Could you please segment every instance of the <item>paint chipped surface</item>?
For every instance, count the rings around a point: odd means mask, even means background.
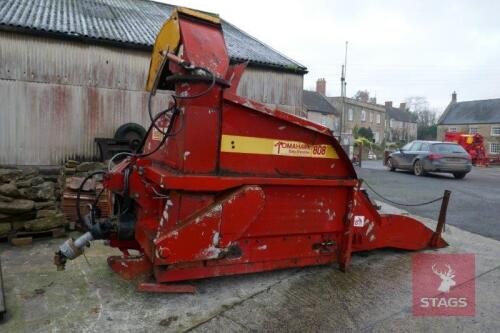
[[[168,237],[172,238],[177,239],[179,234],[177,230],[174,230],[170,232],[167,234],[167,238]]]
[[[331,210],[332,209],[327,209],[326,212],[328,216],[328,220],[331,221],[333,221],[336,216],[336,215],[335,211]]]
[[[213,259],[218,258],[222,250],[219,248],[217,248],[220,238],[220,233],[217,231],[213,231],[212,240],[210,246],[204,249],[201,253],[201,257],[204,258],[209,259]]]
[[[190,151],[185,151],[184,154],[184,160],[188,159],[186,158],[192,153]]]
[[[267,245],[262,245],[256,248],[259,250],[262,251],[267,250]]]
[[[368,236],[373,229],[374,227],[374,222],[369,222],[367,219],[368,226],[366,232],[366,236]]]
[[[219,255],[221,251],[222,250],[212,245],[207,248],[203,250],[202,255],[203,258],[209,259],[213,259],[218,258]]]
[[[376,236],[373,234],[371,234],[369,238],[369,241],[372,242],[376,239]]]
[[[159,239],[161,232],[162,227],[164,226],[167,221],[168,223],[169,215],[168,210],[170,206],[173,206],[173,204],[171,200],[169,198],[165,204],[160,221],[159,226],[157,229],[157,232],[155,237],[155,241]]]
[[[211,211],[206,214],[207,217],[213,217],[219,214],[222,210],[222,205],[223,204],[219,203],[210,210]]]
[[[220,237],[220,233],[215,231],[212,238],[212,243],[214,246],[218,245]]]

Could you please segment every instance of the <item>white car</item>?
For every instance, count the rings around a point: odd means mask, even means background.
[[[368,160],[376,160],[377,158],[376,154],[375,154],[371,151],[369,151],[368,154]]]

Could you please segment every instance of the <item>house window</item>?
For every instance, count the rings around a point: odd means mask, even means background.
[[[379,114],[376,115],[376,120],[377,124],[380,124],[381,122],[381,115]]]
[[[366,121],[366,111],[363,110],[361,113],[361,121],[364,121],[362,122]]]
[[[478,133],[478,128],[476,127],[470,127],[469,130],[469,134],[474,134]]]
[[[393,124],[393,119],[390,119],[389,123],[389,127],[392,128],[393,128],[394,122]]]
[[[349,121],[353,121],[353,111],[354,110],[350,109],[348,111],[348,119]]]
[[[323,115],[321,119],[321,125],[325,126],[326,128],[327,126],[327,120],[328,120],[326,115]]]
[[[373,121],[373,114],[371,111],[369,114],[369,120],[371,124]]]
[[[500,144],[498,143],[490,143],[490,154],[498,154],[500,151]]]
[[[448,131],[453,133],[457,132],[457,128],[455,127],[451,127],[447,129],[449,130]]]
[[[494,136],[500,136],[500,127],[492,127],[491,130],[491,135]]]

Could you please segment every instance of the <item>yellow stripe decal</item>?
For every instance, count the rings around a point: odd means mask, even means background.
[[[298,157],[323,158],[338,159],[338,155],[332,146],[327,144],[322,144],[314,145],[296,141],[279,140],[275,139],[242,136],[226,135],[222,135],[221,148],[221,152],[230,153],[256,154],[265,155],[289,156]]]

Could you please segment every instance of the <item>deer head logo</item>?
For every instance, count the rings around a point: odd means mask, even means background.
[[[432,266],[432,271],[441,278],[441,283],[438,289],[441,293],[442,292],[448,293],[451,290],[449,289],[457,284],[454,280],[455,276],[455,272],[448,264],[444,265],[449,269],[445,272],[441,272],[436,269],[436,265],[434,263]]]

